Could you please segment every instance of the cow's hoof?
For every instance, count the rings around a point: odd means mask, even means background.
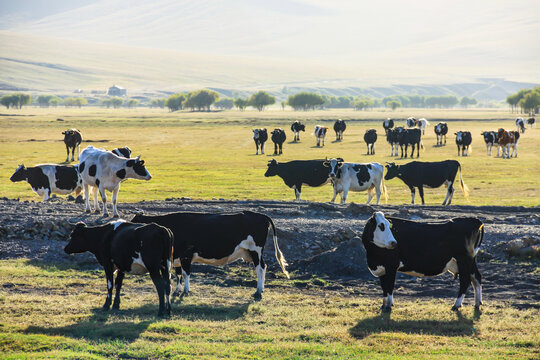
[[[461,306],[457,306],[455,305],[450,309],[453,311],[459,311]]]
[[[256,291],[253,295],[254,300],[258,301],[262,300],[262,293],[261,293],[258,291]]]
[[[113,304],[112,309],[115,310],[119,310],[120,308],[119,304]]]
[[[171,295],[171,297],[179,297],[181,293],[179,292],[181,291],[174,291]]]

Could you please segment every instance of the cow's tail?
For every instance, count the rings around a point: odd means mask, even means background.
[[[474,247],[474,257],[475,255],[475,258],[478,253],[482,242],[484,237],[484,224],[482,223],[479,228],[479,230],[478,228],[479,234]]]
[[[166,244],[163,250],[162,259],[168,268],[169,276],[170,278],[173,271],[173,265],[174,243],[174,235],[170,229],[166,227],[161,226],[162,230],[163,237],[167,239]]]
[[[279,247],[277,238],[277,234],[274,222],[271,218],[267,216],[267,218],[272,228],[273,233],[273,237],[275,252],[275,256],[283,272],[286,276],[289,280],[290,279],[290,275],[286,269],[287,263]]]
[[[460,185],[464,195],[464,196],[468,202],[469,198],[469,190],[467,186],[464,182],[462,176],[462,171],[461,164],[459,164],[459,169]]]

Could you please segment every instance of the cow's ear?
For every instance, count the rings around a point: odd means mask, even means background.
[[[139,163],[142,165],[144,165],[145,161],[144,160],[140,160]]]
[[[337,158],[338,161],[343,162],[344,162],[344,159],[342,158]]]
[[[135,160],[128,160],[126,163],[127,166],[129,167],[133,167],[135,163]]]
[[[61,133],[65,135],[67,133],[64,131]]]
[[[324,161],[323,164],[323,166],[328,167],[329,167],[329,161]]]

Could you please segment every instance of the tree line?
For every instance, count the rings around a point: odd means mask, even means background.
[[[505,101],[510,105],[512,112],[520,110],[522,114],[523,113],[531,113],[538,114],[540,106],[540,87],[536,87],[532,89],[520,89],[517,93],[509,95]]]

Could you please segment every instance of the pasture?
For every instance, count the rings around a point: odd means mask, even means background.
[[[133,180],[123,183],[118,202],[131,202],[151,199],[157,200],[175,197],[186,197],[200,199],[224,198],[231,199],[261,199],[292,200],[295,194],[277,177],[265,178],[266,163],[273,158],[273,143],[269,140],[266,144],[266,154],[256,156],[251,129],[258,127],[274,128],[281,127],[288,133],[282,156],[274,157],[279,161],[333,157],[341,157],[350,162],[379,162],[394,161],[400,165],[411,160],[390,157],[390,148],[385,139],[381,121],[387,117],[404,118],[413,114],[417,117],[426,117],[431,123],[423,140],[425,148],[418,160],[430,161],[457,159],[461,162],[465,182],[471,191],[469,203],[458,188],[452,204],[487,205],[511,205],[534,206],[540,204],[538,149],[540,129],[528,129],[519,140],[519,157],[511,160],[487,156],[480,132],[501,127],[514,130],[514,116],[507,111],[481,110],[443,110],[409,109],[394,112],[384,111],[365,112],[348,110],[301,112],[273,110],[259,113],[251,111],[242,112],[234,111],[202,113],[182,112],[171,113],[160,109],[144,109],[120,110],[93,108],[72,109],[60,108],[27,108],[20,111],[8,111],[1,114],[0,151],[0,180],[1,196],[40,201],[27,184],[10,182],[9,178],[19,164],[60,163],[65,160],[65,149],[60,132],[68,128],[78,128],[84,134],[81,149],[89,145],[110,149],[120,146],[130,146],[134,156],[141,154],[153,179],[143,184]],[[399,179],[386,182],[389,192],[389,204],[410,204],[410,191]],[[473,136],[471,157],[458,157],[453,133],[458,130],[470,130]],[[330,201],[333,190],[328,185],[321,188],[303,188],[302,199],[313,201]],[[437,147],[433,127],[439,121],[449,122],[449,133],[446,146]],[[378,133],[375,156],[367,156],[363,135],[367,128],[376,128]],[[324,148],[315,148],[315,140],[311,133],[315,123],[330,127]],[[445,195],[445,189],[426,189],[426,203],[430,205],[441,204]],[[336,142],[332,126],[336,118],[348,120],[343,142]],[[291,122],[298,119],[306,123],[306,132],[300,134],[300,143],[292,143]],[[366,193],[350,193],[348,201],[362,203],[367,199]]]

